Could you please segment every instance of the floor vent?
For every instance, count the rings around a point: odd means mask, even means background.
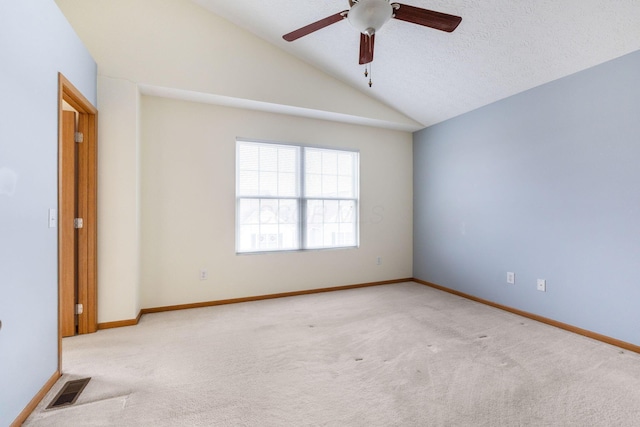
[[[52,409],[67,406],[74,404],[78,397],[90,380],[92,378],[86,378],[82,379],[69,381],[65,384],[52,401],[45,409]]]

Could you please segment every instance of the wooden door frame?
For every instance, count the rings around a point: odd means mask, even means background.
[[[97,329],[97,117],[98,111],[66,77],[59,72],[58,79],[59,83],[58,98],[58,146],[60,154],[62,146],[62,122],[63,100],[78,112],[78,132],[83,133],[84,139],[78,147],[78,216],[84,219],[84,227],[78,230],[78,302],[83,305],[83,313],[78,316],[78,334],[94,333]],[[58,280],[58,294],[59,298],[58,313],[58,368],[61,373],[62,353],[61,308],[60,294],[61,284],[59,275]],[[70,196],[62,193],[62,172],[59,167],[58,176],[58,200],[59,206],[64,198]],[[58,259],[59,272],[63,260],[70,255],[59,250]],[[59,239],[61,228],[59,224]]]

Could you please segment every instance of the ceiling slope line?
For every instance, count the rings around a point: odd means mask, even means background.
[[[408,132],[415,132],[426,127],[417,122],[411,123],[385,120],[362,116],[310,108],[254,100],[201,92],[181,89],[171,88],[139,83],[138,87],[141,95],[153,96],[208,104],[287,115],[358,125]]]

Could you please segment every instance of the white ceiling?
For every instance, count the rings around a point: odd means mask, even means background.
[[[377,33],[373,66],[373,87],[369,88],[363,74],[364,68],[358,64],[359,34],[344,20],[291,43],[284,41],[281,35],[350,7],[347,0],[192,0],[197,3],[321,70],[368,94],[426,126],[431,125],[525,90],[640,49],[640,0],[400,0],[401,3],[461,16],[463,20],[454,33],[447,33],[393,19]]]

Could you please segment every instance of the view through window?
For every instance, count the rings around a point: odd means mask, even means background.
[[[359,152],[352,151],[282,144],[237,140],[236,193],[237,201],[236,248],[237,253],[352,247],[358,246]]]

